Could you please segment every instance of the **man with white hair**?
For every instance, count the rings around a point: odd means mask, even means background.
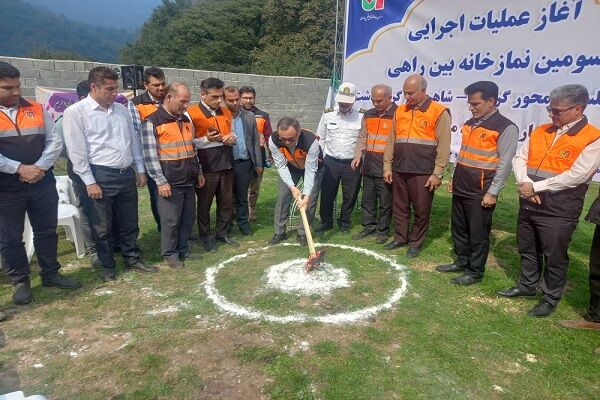
[[[568,248],[573,233],[578,223],[590,181],[600,165],[600,129],[590,124],[584,114],[589,98],[588,90],[582,85],[572,84],[559,87],[550,92],[550,105],[546,108],[553,123],[543,124],[536,128],[518,151],[513,160],[513,167],[517,182],[520,201],[517,230],[518,249],[521,256],[521,275],[517,285],[496,293],[504,297],[536,297],[536,287],[541,278],[542,300],[528,312],[530,316],[545,317],[553,313],[562,295],[566,282],[569,261]]]
[[[316,133],[319,138],[319,142],[324,154],[324,172],[323,179],[327,184],[321,186],[321,199],[320,208],[321,226],[315,231],[321,233],[333,228],[334,205],[339,187],[341,182],[343,199],[339,217],[337,221],[340,231],[349,232],[351,221],[351,215],[355,205],[360,187],[361,176],[360,171],[352,168],[351,164],[354,157],[354,150],[362,122],[364,110],[355,109],[356,89],[352,83],[342,83],[338,89],[335,98],[338,107],[326,109],[321,118]]]

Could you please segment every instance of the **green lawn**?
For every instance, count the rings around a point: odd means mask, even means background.
[[[567,291],[555,314],[546,319],[534,319],[525,314],[536,302],[524,299],[512,300],[496,298],[495,291],[512,285],[519,273],[515,235],[517,202],[513,180],[509,183],[496,210],[490,259],[483,283],[465,288],[448,284],[451,275],[435,273],[434,265],[451,260],[450,197],[443,189],[436,194],[429,237],[419,259],[409,261],[402,250],[385,253],[407,267],[408,292],[394,307],[360,323],[351,325],[311,323],[278,324],[240,318],[223,313],[207,296],[204,288],[205,270],[245,250],[265,246],[272,235],[272,212],[275,196],[276,171],[267,170],[259,203],[259,221],[253,225],[254,235],[243,239],[234,228],[242,248],[220,247],[217,253],[204,254],[196,241],[193,248],[204,256],[181,271],[169,270],[162,261],[145,188],[140,191],[140,245],[148,261],[160,264],[160,273],[147,275],[119,270],[118,281],[103,284],[97,271],[90,269],[86,259],[76,259],[73,245],[61,237],[59,255],[65,273],[83,282],[83,288],[73,292],[42,288],[36,272],[33,276],[34,303],[20,308],[11,305],[12,288],[3,276],[0,288],[0,308],[11,317],[0,325],[0,393],[15,390],[44,394],[53,399],[364,399],[464,398],[575,399],[600,398],[600,358],[591,352],[600,345],[600,336],[594,332],[565,330],[556,324],[557,319],[576,318],[586,309],[588,300],[587,265],[593,225],[580,222],[570,248],[571,263]],[[330,296],[299,296],[263,288],[265,268],[273,264],[307,255],[301,248],[279,246],[253,255],[218,272],[215,286],[228,300],[272,314],[302,313],[313,315],[342,312],[380,303],[399,283],[386,264],[355,253],[331,248],[326,261],[348,268],[353,286],[334,290]],[[351,234],[342,234],[335,229],[319,241],[358,246],[383,253],[373,238],[355,242],[350,236],[360,230],[360,210],[356,211]],[[588,206],[599,191],[595,184],[587,197]]]

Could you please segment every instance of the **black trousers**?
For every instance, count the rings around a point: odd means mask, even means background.
[[[456,254],[456,264],[465,268],[466,274],[478,279],[483,276],[489,251],[489,239],[492,223],[493,212],[496,207],[485,208],[481,206],[482,198],[472,198],[453,195],[452,201],[451,229],[455,255]]]
[[[519,289],[533,293],[541,277],[542,281],[541,287],[544,299],[554,306],[559,302],[565,286],[569,261],[568,250],[572,235],[579,220],[557,216],[551,216],[526,210],[520,208],[518,216],[517,235],[518,249],[521,256],[521,276],[519,282]]]
[[[345,160],[340,160],[329,156],[325,156],[324,161],[324,168],[323,183],[321,187],[321,192],[320,215],[322,226],[333,226],[333,217],[334,205],[339,187],[341,182],[343,199],[339,217],[337,222],[340,227],[349,227],[351,223],[351,215],[355,205],[360,189],[361,176],[359,170],[352,170],[351,165],[351,159]]]
[[[147,185],[150,199],[151,211],[159,232],[161,231],[161,227],[160,214],[157,207],[158,191],[156,183],[153,179],[148,176],[147,181]]]
[[[588,310],[588,314],[591,318],[600,322],[600,225],[596,225],[591,248],[589,263],[590,273],[589,277],[590,291],[590,306]]]
[[[363,178],[363,188],[362,203],[363,217],[362,226],[366,229],[380,233],[385,233],[389,232],[392,215],[392,185],[385,183],[382,177],[377,177],[365,175]]]
[[[395,229],[394,241],[402,243],[407,243],[411,247],[420,248],[426,239],[426,235],[429,225],[432,204],[435,192],[431,192],[424,186],[431,175],[404,173],[393,171],[393,179],[392,183],[393,197],[393,214]],[[409,232],[409,224],[411,216],[411,207],[414,212],[414,218],[412,226]]]
[[[27,213],[33,231],[34,247],[41,270],[42,280],[57,273],[60,267],[57,258],[57,249],[58,237],[56,232],[58,209],[58,195],[53,178],[50,183],[40,187],[33,185],[29,188],[18,192],[0,192],[0,250],[2,265],[14,285],[25,281],[29,278],[30,269],[23,241],[23,235],[25,215]]]
[[[204,172],[205,184],[202,188],[196,188],[197,200],[197,217],[199,236],[201,240],[205,241],[210,240],[210,210],[212,206],[213,198],[216,198],[217,205],[216,216],[216,225],[215,238],[226,237],[228,230],[233,218],[233,210],[234,206],[233,193],[233,169],[215,172]]]
[[[237,223],[240,229],[249,228],[248,190],[250,185],[251,180],[255,177],[254,167],[252,162],[249,158],[248,160],[234,160],[234,197]]]
[[[159,195],[157,199],[157,208],[160,215],[161,229],[161,253],[163,257],[172,257],[176,256],[183,257],[188,251],[188,244],[189,238],[192,232],[196,210],[196,202],[194,186],[187,186],[171,187],[172,195],[166,198]]]
[[[138,222],[138,196],[134,170],[130,168],[123,170],[93,165],[91,167],[96,182],[102,189],[103,195],[101,199],[95,199],[87,198],[88,215],[96,242],[98,256],[104,268],[115,268],[114,253],[114,244],[120,244],[121,253],[128,266],[139,261],[141,254],[137,244],[137,239],[139,231]],[[115,216],[119,225],[119,237],[115,237],[113,230],[113,220]]]

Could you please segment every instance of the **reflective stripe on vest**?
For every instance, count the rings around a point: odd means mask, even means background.
[[[192,124],[189,122],[183,122],[180,129],[177,122],[171,122],[160,125],[155,128],[157,136],[157,140],[159,159],[163,161],[168,160],[176,160],[195,157],[192,133]]]
[[[464,165],[478,168],[494,170],[497,169],[499,158],[497,152],[497,140],[500,132],[481,127],[473,127],[469,125],[463,125],[462,130],[462,142],[460,151],[458,157],[457,162]]]
[[[553,126],[550,124],[544,124],[535,129],[531,135],[529,145],[529,151],[527,167],[528,174],[543,178],[549,178],[560,174],[569,170],[581,153],[587,146],[595,141],[600,139],[600,129],[588,124],[583,127],[579,132],[573,135],[566,133],[562,134],[555,142],[556,132],[550,132],[547,130]]]
[[[417,107],[411,109],[405,104],[397,108],[395,115],[395,121],[396,143],[409,143],[434,146],[437,144],[435,133],[436,124],[440,116],[447,108],[435,101],[431,101],[425,113]]]
[[[367,130],[367,146],[366,151],[377,153],[383,153],[388,140],[388,136],[392,131],[392,120],[388,118],[374,117],[366,116],[364,117],[366,132]]]
[[[158,106],[154,103],[147,104],[147,103],[136,104],[135,106],[138,111],[140,115],[140,118],[142,122],[151,114],[158,110]]]
[[[0,112],[0,138],[34,135],[45,135],[45,126],[43,118],[43,111],[42,107],[39,103],[31,102],[31,106],[20,106],[18,109],[15,124],[4,112]]]

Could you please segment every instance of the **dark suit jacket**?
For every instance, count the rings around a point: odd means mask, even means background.
[[[240,110],[244,132],[244,138],[248,152],[252,161],[254,168],[263,166],[263,160],[259,140],[259,133],[257,127],[254,113],[253,113],[242,108]],[[243,140],[239,136],[236,140]]]

